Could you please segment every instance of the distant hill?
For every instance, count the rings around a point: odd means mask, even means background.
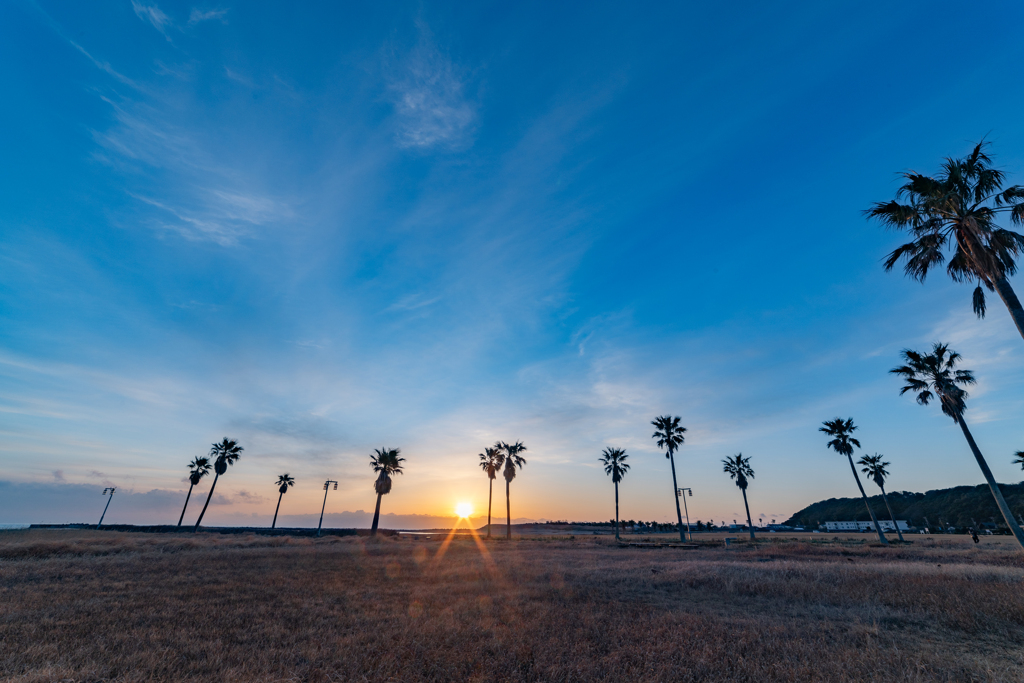
[[[925,517],[929,526],[935,527],[940,524],[964,527],[971,525],[974,518],[979,524],[1005,524],[987,485],[979,485],[929,491],[925,493],[901,492],[888,492],[889,500],[897,519],[905,519],[913,526],[925,526]],[[866,521],[870,519],[862,499],[858,498],[833,498],[815,503],[795,513],[785,524],[795,526],[815,526],[826,521]],[[1024,482],[1016,484],[999,484],[1012,512],[1020,519],[1024,514]],[[869,503],[879,518],[888,518],[888,513],[881,495],[869,496]]]

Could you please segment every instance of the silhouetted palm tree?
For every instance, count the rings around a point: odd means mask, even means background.
[[[1017,464],[1021,465],[1022,469],[1024,469],[1024,451],[1017,451],[1015,454],[1015,458],[1012,462],[1013,464]]]
[[[728,474],[734,479],[736,484],[742,491],[748,522],[748,526],[751,539],[755,539],[755,535],[746,494],[748,483],[748,479],[754,479],[754,472],[749,464],[749,457],[744,458],[741,453],[723,460],[723,471]]]
[[[383,495],[390,493],[392,486],[392,480],[391,475],[401,474],[403,466],[400,464],[406,460],[399,456],[400,449],[386,449],[375,449],[375,453],[370,455],[370,465],[373,471],[379,473],[374,485],[377,496],[376,506],[371,529],[371,535],[375,536],[378,528],[381,500]]]
[[[618,485],[631,466],[625,462],[628,456],[623,449],[613,448],[605,448],[602,455],[599,459],[604,465],[605,472],[611,476],[614,484],[615,492],[615,531],[616,539],[619,540],[619,504]]]
[[[1020,333],[1024,338],[1024,309],[1007,279],[1017,271],[1016,258],[1024,248],[1024,236],[999,227],[995,222],[999,213],[1008,212],[1013,224],[1024,224],[1024,187],[1018,185],[1003,189],[1005,174],[993,168],[983,140],[963,159],[946,158],[939,174],[933,177],[911,172],[904,173],[905,184],[898,190],[896,200],[876,203],[865,213],[889,227],[911,233],[913,241],[898,248],[888,255],[884,265],[887,272],[903,259],[905,274],[923,282],[930,268],[941,265],[945,260],[944,250],[948,248],[953,252],[946,268],[948,274],[955,282],[978,282],[973,299],[974,312],[984,318],[986,307],[983,285],[991,291],[997,291],[1007,307]]]
[[[191,493],[195,485],[199,484],[202,478],[207,475],[211,468],[209,458],[197,456],[189,464],[190,472],[189,476],[190,486],[177,527],[181,527],[183,519]]]
[[[651,424],[656,427],[656,431],[651,438],[657,439],[657,446],[666,450],[666,458],[670,460],[673,484],[673,488],[680,540],[685,542],[684,529],[679,502],[679,491],[674,463],[674,453],[684,442],[684,434],[688,429],[679,425],[680,418],[665,415],[657,417]]]
[[[279,487],[279,500],[275,509],[275,513],[272,524],[272,529],[276,527],[276,520],[283,495],[283,494],[287,492],[289,487],[294,485],[295,481],[288,473],[279,476],[276,483]]]
[[[210,452],[210,456],[215,458],[214,468],[215,472],[215,477],[203,509],[193,530],[197,532],[213,494],[217,482],[220,476],[226,472],[229,465],[231,465],[239,458],[241,453],[244,449],[238,445],[237,441],[224,437],[222,442],[213,444]]]
[[[903,537],[888,499],[884,487],[885,480],[889,473],[886,468],[890,463],[882,460],[883,456],[877,453],[872,456],[863,456],[858,460],[858,464],[863,466],[862,472],[871,477],[876,484],[880,489],[889,514],[900,541],[904,541]]]
[[[506,539],[511,539],[510,487],[511,481],[515,478],[517,465],[521,470],[527,461],[520,454],[526,451],[527,447],[518,441],[514,444],[508,444],[501,441],[498,445],[501,450],[504,454],[504,466],[503,475],[506,481],[506,510],[507,514],[506,535]]]
[[[479,455],[480,461],[480,465],[487,475],[489,480],[488,516],[487,533],[487,537],[491,538],[491,517],[493,490],[493,481],[495,480],[497,471],[503,466],[504,458],[500,443],[496,443],[494,447],[485,448],[485,452]]]
[[[836,417],[834,420],[823,422],[823,426],[819,430],[834,438],[827,445],[838,453],[847,457],[852,471],[868,512],[873,523],[881,543],[888,546],[888,542],[882,532],[875,515],[871,508],[853,462],[852,457],[854,447],[860,448],[860,442],[850,435],[857,429],[851,418],[845,420]]]
[[[906,364],[889,371],[903,378],[906,384],[900,390],[901,395],[908,392],[915,393],[917,402],[925,406],[937,395],[940,401],[941,410],[959,424],[976,460],[984,475],[1004,519],[1020,545],[1024,549],[1024,534],[1014,518],[994,478],[963,417],[966,406],[965,401],[969,394],[961,387],[976,383],[973,373],[967,370],[957,370],[956,366],[960,359],[959,354],[949,350],[947,345],[935,343],[930,354],[924,354],[911,350],[904,350],[901,354]]]

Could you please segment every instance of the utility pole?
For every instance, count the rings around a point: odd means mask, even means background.
[[[326,504],[327,492],[329,489],[329,487],[332,483],[334,486],[334,490],[337,490],[338,482],[331,480],[327,480],[324,485],[324,489],[325,493],[324,500],[321,513],[320,520],[318,527],[317,537],[320,537],[324,512]]]
[[[116,489],[117,488],[111,487],[104,489],[101,495],[110,495],[102,513],[98,524],[96,528],[98,530],[102,524],[106,512],[112,499],[112,497]]]
[[[686,492],[692,497],[692,488],[676,488],[677,497],[682,497],[686,516],[686,528],[688,540],[692,541],[692,533],[690,529],[690,524],[686,502],[686,496],[682,494]]]

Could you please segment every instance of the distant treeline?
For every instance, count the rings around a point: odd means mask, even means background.
[[[999,510],[987,485],[965,486],[929,491],[925,493],[901,492],[889,492],[888,497],[896,518],[907,521],[911,526],[949,527],[967,527],[976,522],[980,525],[1005,527]],[[869,517],[861,498],[833,498],[815,503],[795,513],[785,524],[793,526],[806,526],[813,528],[827,521],[868,521]],[[1012,512],[1019,518],[1024,516],[1024,482],[1016,484],[999,484]],[[882,497],[878,495],[869,498],[869,502],[878,517],[887,519],[888,515]]]

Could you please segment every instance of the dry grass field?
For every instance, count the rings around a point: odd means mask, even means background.
[[[775,539],[756,545],[702,547],[698,550],[617,548],[609,537],[540,538],[479,543],[461,537],[444,548],[442,541],[412,537],[382,539],[133,534],[110,532],[40,530],[0,532],[0,678],[12,681],[934,681],[1024,681],[1024,565],[1018,552],[1001,539],[986,539],[978,548],[962,537],[917,538],[911,547],[873,548],[862,537],[840,542]]]

